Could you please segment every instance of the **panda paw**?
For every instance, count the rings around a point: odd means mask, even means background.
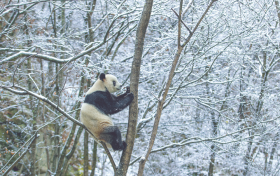
[[[130,93],[130,87],[128,85],[126,88],[126,93]]]
[[[125,150],[127,146],[127,144],[124,140],[123,142],[123,150]]]

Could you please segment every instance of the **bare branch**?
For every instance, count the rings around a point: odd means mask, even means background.
[[[76,60],[85,55],[89,53],[94,51],[99,48],[108,41],[112,39],[118,33],[116,33],[110,37],[106,40],[102,42],[101,42],[95,46],[90,47],[90,48],[85,50],[81,52],[77,55],[72,57],[70,57],[67,59],[59,59],[55,57],[50,56],[42,54],[40,54],[32,52],[20,51],[20,52],[6,58],[0,61],[0,65],[4,63],[5,62],[12,61],[20,57],[29,56],[34,56],[34,57],[49,61],[57,63],[69,63]]]
[[[31,95],[47,103],[57,110],[74,123],[80,126],[86,130],[86,131],[92,135],[95,140],[99,141],[83,124],[79,121],[70,116],[68,113],[63,110],[57,105],[45,97],[41,95],[39,95],[33,92],[29,91],[22,87],[18,86],[13,86],[16,88],[23,90],[23,91],[14,90],[14,89],[4,86],[0,85],[0,87],[11,92],[21,95]],[[116,167],[111,155],[107,147],[101,143],[103,146],[107,154],[110,159],[111,162],[114,169],[115,171],[116,169]]]
[[[30,140],[30,142],[26,150],[21,154],[19,158],[17,158],[9,168],[4,172],[3,176],[6,176],[17,163],[23,158],[31,146],[32,144],[35,140],[36,139],[41,135],[37,135],[37,133],[35,133],[32,138],[29,139],[25,144],[29,142]],[[12,156],[14,156],[23,148],[21,148]],[[2,167],[5,168],[5,167],[6,166]]]
[[[190,0],[187,6],[183,12],[182,15],[183,17],[185,14],[191,6],[191,5],[193,2],[193,0]]]
[[[192,32],[183,21],[177,13],[172,7],[171,9],[182,23],[189,32],[189,33],[193,33]]]
[[[194,33],[197,29],[201,22],[203,20],[210,8],[213,4],[215,1],[218,1],[216,0],[212,0],[205,11],[204,12],[200,19],[197,23],[193,30],[190,34],[185,42],[182,46],[183,47],[189,42]]]
[[[1,85],[0,86],[0,87],[11,92],[22,95],[31,95],[47,103],[57,110],[70,120],[75,123],[84,128],[86,127],[80,122],[72,117],[66,112],[63,110],[57,105],[51,101],[47,98],[43,96],[30,91],[22,87],[18,86],[14,86],[15,88],[23,90],[24,91],[20,91],[12,89],[12,88]]]
[[[148,158],[153,146],[157,133],[159,123],[161,115],[163,108],[164,103],[168,93],[172,80],[174,76],[175,69],[176,67],[182,51],[184,47],[188,43],[199,25],[212,5],[214,1],[211,1],[201,18],[194,29],[192,33],[191,32],[188,38],[182,46],[180,44],[180,38],[181,34],[180,25],[180,20],[178,23],[178,48],[173,61],[166,85],[162,98],[158,103],[157,111],[154,123],[152,132],[147,151],[144,157],[142,157],[139,163],[139,165],[138,176],[142,176],[144,170],[145,164]],[[179,19],[181,16],[182,6],[183,0],[181,0],[180,4],[180,8]]]
[[[107,147],[105,143],[101,141],[100,142],[105,150],[105,151],[107,154],[111,163],[114,170],[114,174],[115,172],[116,174],[117,168],[113,159],[110,153],[110,152]]]

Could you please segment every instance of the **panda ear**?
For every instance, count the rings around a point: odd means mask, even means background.
[[[105,77],[105,75],[106,74],[102,73],[99,75],[99,79],[103,81],[104,81]]]

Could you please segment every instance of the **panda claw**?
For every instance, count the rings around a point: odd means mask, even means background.
[[[126,88],[126,93],[130,93],[130,87],[128,85]]]
[[[131,98],[133,101],[134,97],[134,94],[132,93],[127,94],[132,97]]]
[[[127,144],[124,140],[123,142],[123,150],[125,150],[127,146]]]

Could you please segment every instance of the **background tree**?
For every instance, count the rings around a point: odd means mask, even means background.
[[[99,73],[104,72],[116,75],[123,85],[138,84],[137,105],[134,112],[133,129],[128,125],[129,109],[112,116],[114,122],[120,129],[124,138],[130,141],[128,149],[124,152],[111,152],[112,158],[118,167],[117,173],[121,175],[138,175],[139,163],[145,162],[143,175],[279,175],[279,170],[279,78],[279,1],[220,0],[214,3],[200,22],[200,20],[212,0],[163,1],[151,2],[123,0],[97,1],[93,0],[81,1],[23,1],[5,0],[0,2],[0,136],[0,172],[30,175],[65,175],[69,174],[106,175],[113,175],[115,171],[107,154],[101,145],[97,145],[91,137],[87,138],[87,134],[79,121],[79,109],[84,97],[85,93],[96,80]],[[136,53],[137,31],[148,4],[152,10],[144,39],[143,51],[139,58],[140,73],[132,71],[132,65]],[[157,128],[149,150],[147,148],[155,127]],[[156,117],[160,117],[159,125],[154,125]],[[178,63],[171,67],[175,57]],[[169,74],[172,67],[175,72]],[[133,82],[134,77],[140,78]]]

